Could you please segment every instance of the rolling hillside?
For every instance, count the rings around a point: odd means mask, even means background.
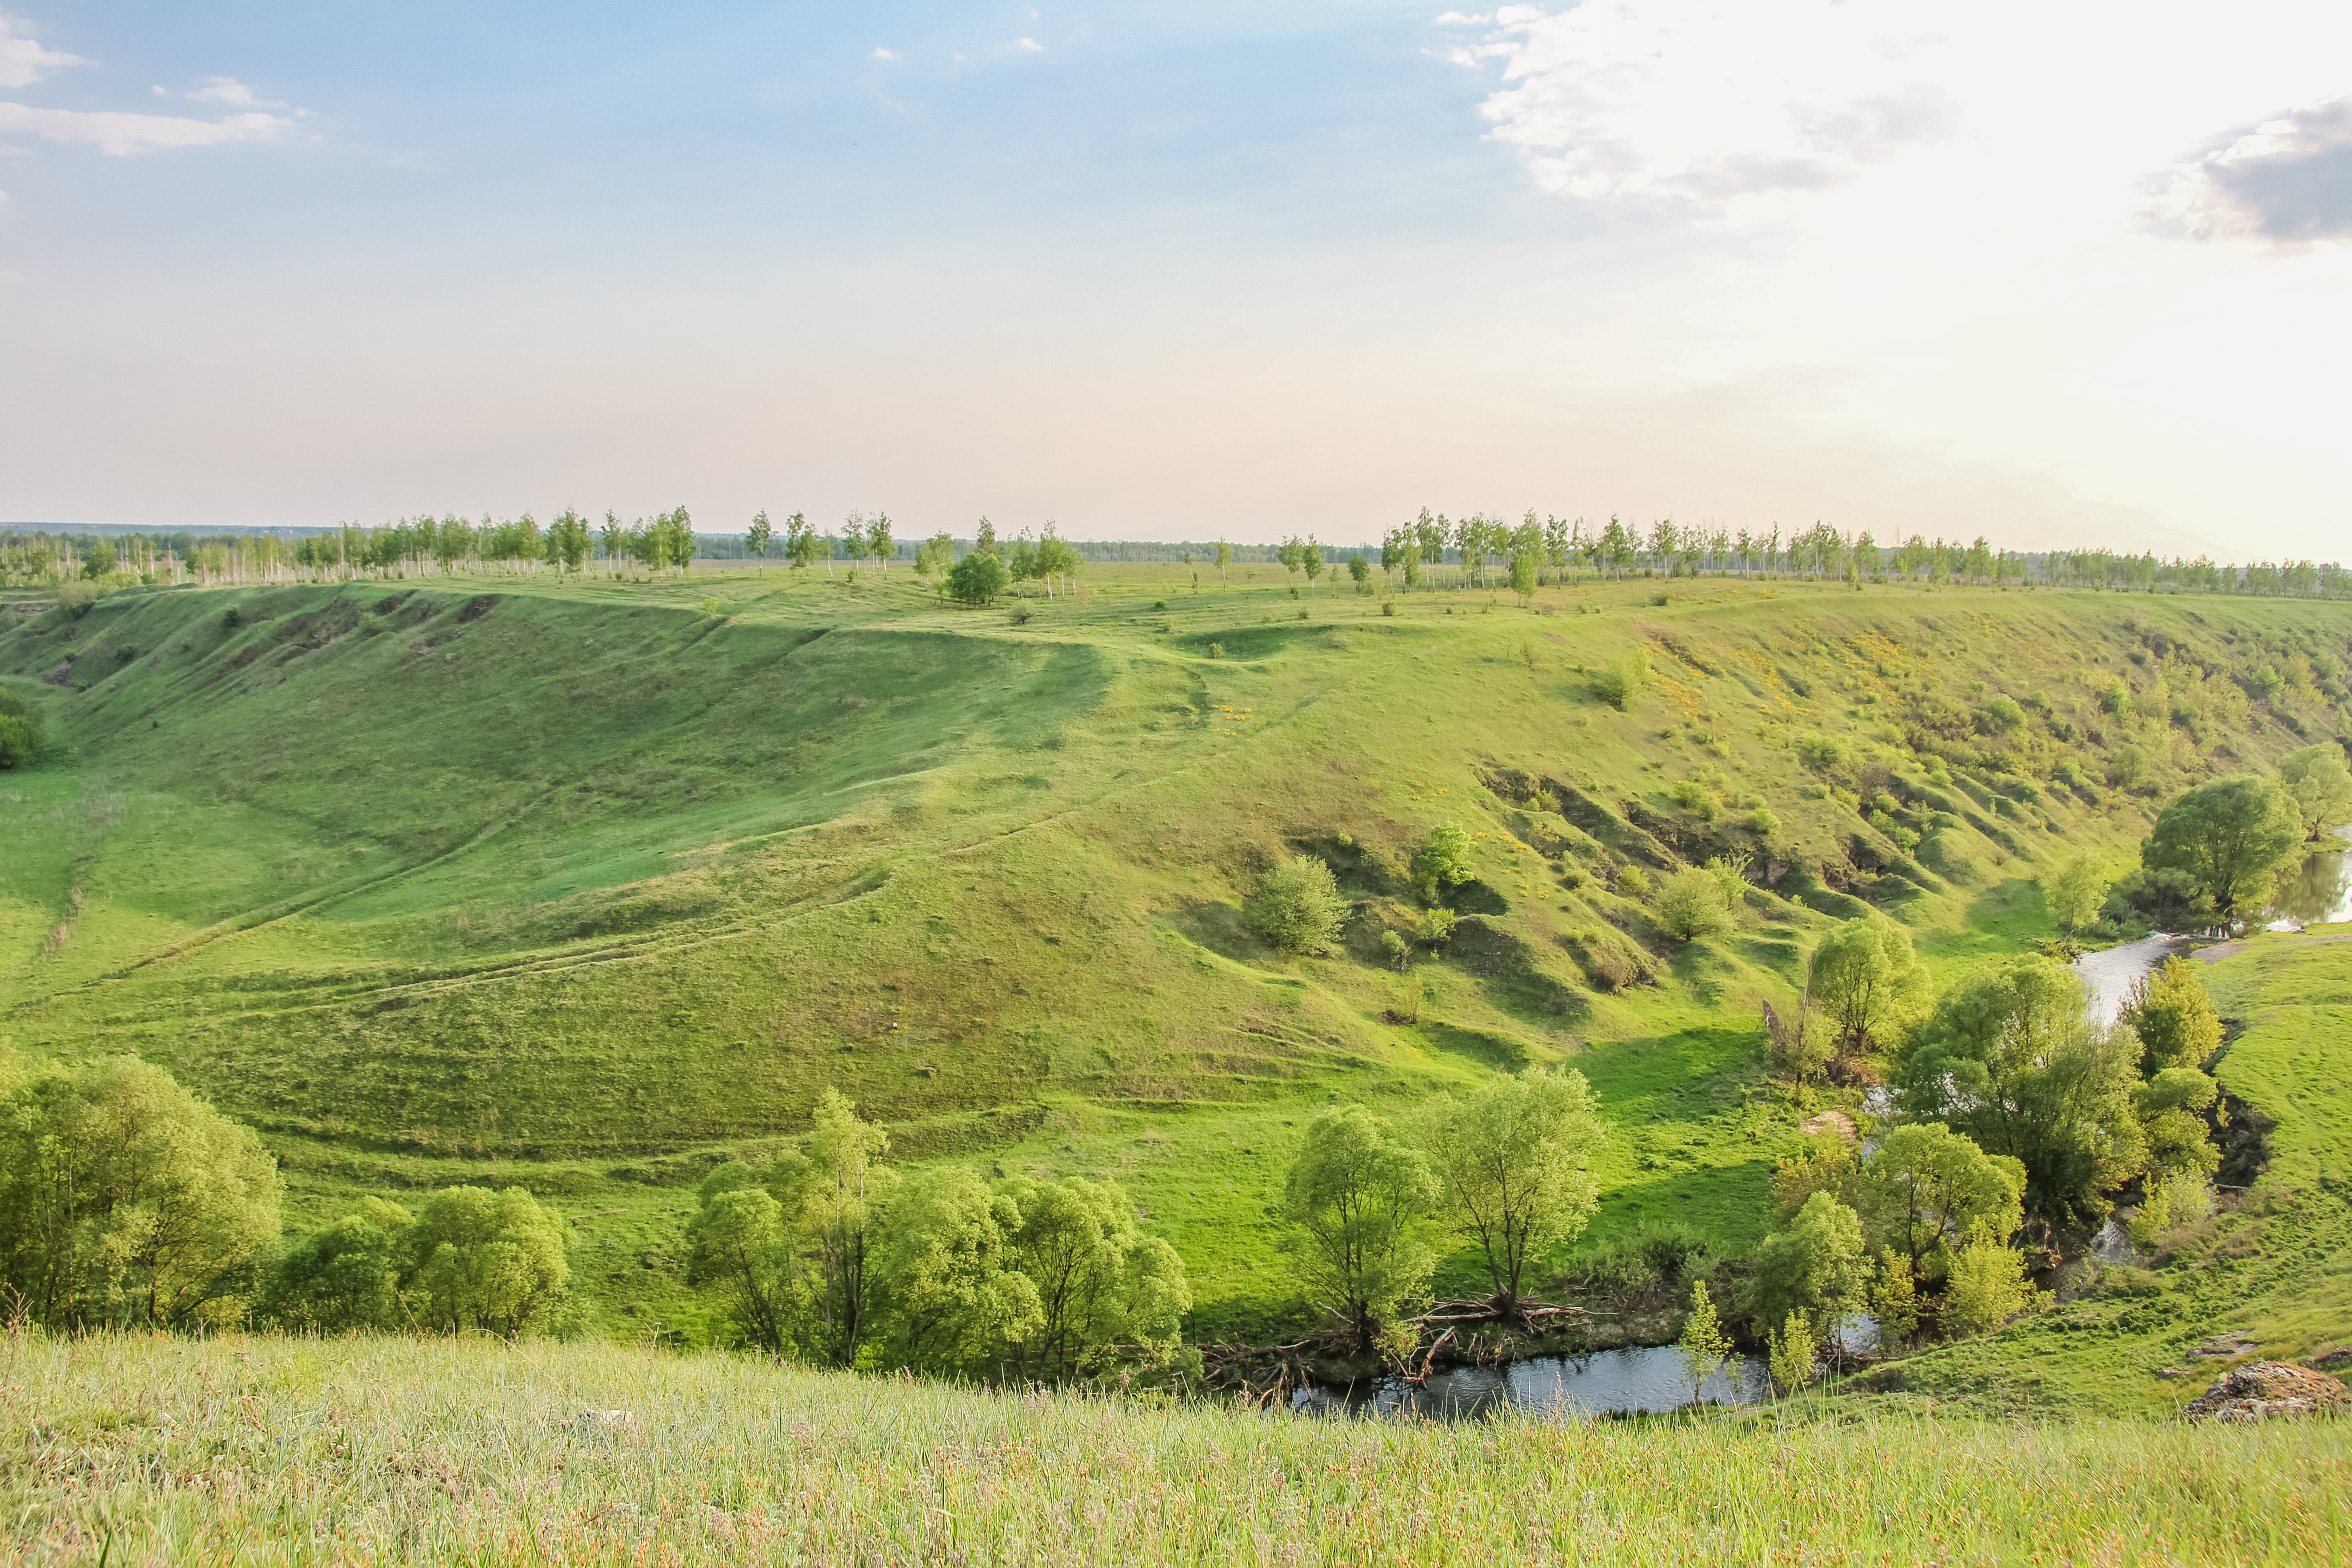
[[[36,767],[0,776],[0,1034],[34,1051],[148,1055],[267,1134],[305,1221],[362,1190],[520,1181],[575,1217],[581,1273],[617,1332],[635,1319],[698,1332],[674,1240],[694,1180],[720,1157],[797,1131],[827,1084],[889,1124],[900,1156],[1118,1177],[1193,1271],[1196,1334],[1257,1331],[1290,1310],[1266,1204],[1288,1152],[1284,1128],[1335,1094],[1401,1107],[1496,1068],[1575,1057],[1616,1123],[1597,1235],[1668,1214],[1744,1242],[1798,1113],[1762,1089],[1759,999],[1790,999],[1811,933],[1868,903],[1907,922],[1941,973],[2049,932],[2033,877],[2071,853],[2128,854],[2163,794],[2331,732],[2348,643],[2341,608],[2276,601],[1683,580],[1544,589],[1531,610],[1486,591],[1297,597],[1269,568],[1200,591],[1179,567],[1090,568],[1083,597],[953,610],[912,580],[739,570],[682,584],[457,580],[118,595],[76,620],[37,600],[0,604],[0,674],[42,705],[53,743]],[[1276,856],[1321,854],[1361,904],[1344,954],[1284,960],[1247,933],[1239,908]],[[1405,862],[1430,825],[1451,820],[1474,833],[1479,879],[1455,891],[1459,934],[1402,977],[1379,962],[1378,933],[1411,924]],[[1656,932],[1636,883],[1715,854],[1749,867],[1740,935],[1682,948]],[[1622,714],[1597,698],[1593,674],[1640,649],[1655,678]]]

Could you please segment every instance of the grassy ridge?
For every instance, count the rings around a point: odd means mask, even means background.
[[[1656,605],[1652,584],[1547,591],[1541,616],[1478,592],[1294,601],[1266,578],[1196,594],[1177,568],[1097,568],[1087,600],[1032,603],[1032,618],[943,609],[911,581],[739,571],[686,585],[505,582],[161,593],[107,601],[86,619],[0,615],[0,671],[45,699],[57,745],[40,768],[0,780],[0,1027],[18,1046],[71,1054],[130,1049],[163,1062],[270,1138],[306,1222],[364,1190],[520,1180],[575,1216],[582,1278],[612,1318],[699,1328],[674,1250],[688,1186],[720,1156],[798,1130],[825,1084],[891,1123],[902,1155],[1121,1178],[1192,1270],[1202,1333],[1259,1332],[1290,1310],[1267,1203],[1298,1119],[1338,1094],[1399,1110],[1493,1069],[1574,1058],[1621,1131],[1604,1157],[1601,1235],[1669,1215],[1743,1244],[1797,1113],[1760,1091],[1759,998],[1788,999],[1814,931],[1872,903],[1907,921],[1944,977],[2048,930],[2032,877],[2055,855],[2129,845],[2160,788],[2291,748],[2326,709],[2306,677],[2252,705],[2227,678],[2187,684],[2167,650],[2295,669],[2294,648],[2345,643],[2332,606],[1698,581]],[[1429,823],[1452,819],[1479,836],[1465,936],[1423,966],[1423,1021],[1383,1022],[1398,994],[1360,924],[1343,955],[1286,961],[1249,936],[1238,907],[1274,855],[1321,852],[1376,917],[1402,909],[1402,862]],[[1843,890],[1800,872],[1752,894],[1740,936],[1675,949],[1611,883],[1616,868],[1753,851],[1745,800],[1782,821],[1785,865],[1831,866]],[[1901,739],[2001,692],[2050,699],[2021,734],[1969,740],[2023,770],[1927,779]],[[1960,819],[1949,863],[1923,867],[1829,791],[1861,783]],[[1640,646],[1659,679],[1626,715],[1596,701],[1587,674]],[[2145,693],[2169,668],[2189,717],[2113,718],[2097,706],[2106,682]],[[2127,747],[2151,793],[2047,784],[2054,755],[2104,769]],[[1657,983],[1610,989],[1609,955],[1644,954]],[[1670,797],[1696,779],[1723,802],[1712,823]],[[1826,736],[1848,753],[1816,777],[1796,748]]]
[[[1911,1415],[1846,1423],[1792,1406],[1746,1419],[1587,1426],[1503,1419],[1472,1427],[1345,1422],[974,1391],[600,1346],[446,1341],[33,1340],[0,1343],[0,1419],[24,1437],[0,1464],[0,1500],[13,1523],[0,1562],[444,1563],[817,1562],[1034,1563],[1593,1562],[1601,1563],[2143,1562],[2317,1564],[2352,1554],[2352,1428],[2339,1422],[2202,1429],[2126,1422],[2038,1426]]]

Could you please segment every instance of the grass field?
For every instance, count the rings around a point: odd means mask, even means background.
[[[266,1134],[290,1182],[289,1224],[307,1227],[361,1192],[520,1182],[572,1217],[575,1274],[607,1333],[704,1333],[677,1243],[692,1183],[717,1160],[797,1132],[828,1084],[889,1124],[902,1157],[1120,1179],[1192,1272],[1195,1337],[1267,1333],[1297,1314],[1267,1210],[1300,1120],[1337,1097],[1398,1110],[1502,1067],[1573,1060],[1613,1122],[1594,1238],[1669,1217],[1744,1247],[1804,1108],[1764,1089],[1758,1001],[1791,999],[1812,935],[1867,904],[1907,922],[1942,978],[2050,932],[2033,877],[2073,852],[2126,857],[2162,795],[2212,768],[2264,763],[2336,722],[2305,655],[2348,651],[2341,607],[2285,602],[1683,580],[1545,589],[1532,609],[1483,591],[1295,597],[1274,568],[1201,587],[1181,568],[1090,567],[1083,598],[948,609],[912,580],[735,570],[679,583],[489,580],[125,594],[71,622],[32,601],[0,605],[0,679],[43,703],[55,744],[37,768],[0,776],[0,1033],[37,1052],[150,1056]],[[1405,980],[1377,963],[1377,923],[1405,912],[1404,861],[1431,823],[1451,819],[1477,835],[1463,936],[1417,966],[1422,1022],[1387,1023]],[[1366,908],[1342,954],[1286,960],[1247,933],[1239,906],[1276,855],[1322,853]],[[1722,852],[1755,863],[1739,934],[1677,949],[1615,879]],[[1842,790],[1896,795],[1895,828],[1955,818],[1942,864],[1916,861]],[[1594,697],[1591,672],[1639,647],[1657,678],[1625,714]],[[1900,741],[1922,727],[1959,737],[1981,764],[1930,772]],[[1976,737],[1969,716],[2001,693],[2027,705],[2021,730]],[[2225,673],[2262,663],[2287,674],[2267,701]],[[1740,824],[1759,804],[1780,822],[1774,853]],[[2051,782],[2059,757],[2081,761],[2079,788]]]
[[[1505,1418],[1471,1427],[1358,1422],[975,1391],[598,1345],[400,1340],[31,1340],[0,1343],[0,1416],[13,1435],[0,1464],[0,1562],[32,1563],[2327,1563],[2352,1558],[2352,1425],[2336,1422],[2203,1428],[2134,1422],[1990,1422],[1907,1411],[1853,1421],[1797,1403],[1748,1416],[1584,1426]]]

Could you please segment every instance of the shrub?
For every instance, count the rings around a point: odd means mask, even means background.
[[[70,619],[79,619],[88,614],[94,606],[99,595],[96,587],[86,581],[75,580],[64,584],[58,591],[58,607]]]
[[[38,752],[45,739],[41,717],[29,703],[0,690],[0,769],[13,768],[29,763]]]
[[[1620,711],[1626,711],[1641,695],[1650,684],[1651,673],[1646,654],[1637,650],[1593,674],[1591,678],[1591,688],[1601,699]]]
[[[2099,690],[2098,695],[2101,710],[2113,716],[2121,716],[2126,713],[2130,705],[2129,690],[2120,679],[2111,677]]]
[[[1952,1263],[1948,1288],[1937,1313],[1942,1328],[1956,1338],[1988,1333],[2042,1303],[2026,1281],[2024,1256],[1994,1238],[1988,1227],[1979,1226],[1969,1232],[1969,1241]]]
[[[1441,906],[1428,910],[1422,920],[1416,938],[1423,945],[1434,948],[1443,947],[1449,943],[1459,924],[1459,917],[1454,910]]]
[[[1743,827],[1759,839],[1769,839],[1778,834],[1781,827],[1780,820],[1768,809],[1759,806],[1743,818]]]
[[[1797,742],[1797,750],[1801,762],[1817,771],[1826,772],[1843,766],[1848,761],[1849,752],[1844,743],[1834,737],[1818,735],[1802,737]]]
[[[1676,805],[1705,821],[1712,822],[1719,813],[1720,803],[1715,792],[1699,780],[1687,779],[1675,783],[1669,794]]]
[[[1616,874],[1616,891],[1623,896],[1637,898],[1645,897],[1650,891],[1650,878],[1638,865],[1628,864],[1620,868]]]
[[[961,602],[975,606],[988,604],[1003,594],[1010,585],[1010,573],[1003,562],[992,552],[976,550],[957,562],[947,573],[947,586],[950,595]]]
[[[1247,908],[1248,924],[1273,946],[1288,953],[1318,953],[1335,944],[1348,910],[1328,865],[1314,856],[1299,855],[1275,868]]]
[[[1995,697],[1984,706],[1979,716],[1979,726],[1986,734],[2010,734],[2023,729],[2026,720],[2025,711],[2018,703],[2008,697]]]
[[[1717,878],[1706,869],[1691,868],[1677,872],[1664,881],[1654,902],[1654,914],[1661,928],[1675,939],[1685,942],[1722,936],[1731,930],[1733,923]]]
[[[1443,889],[1472,880],[1474,873],[1469,858],[1471,841],[1465,831],[1456,824],[1447,823],[1434,827],[1413,860],[1413,879],[1416,890],[1424,903],[1434,903]]]

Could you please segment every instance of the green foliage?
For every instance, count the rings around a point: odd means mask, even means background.
[[[0,687],[0,769],[11,769],[30,762],[37,755],[46,738],[40,715],[30,703]]]
[[[1715,791],[1697,779],[1687,779],[1677,782],[1669,792],[1675,804],[1705,821],[1713,821],[1720,812],[1721,803]]]
[[[2344,747],[2332,741],[2292,752],[2279,762],[2279,782],[2293,801],[2303,822],[2307,841],[2320,839],[2335,827],[2352,821],[2352,769],[2347,769]]]
[[[57,606],[68,620],[80,620],[93,609],[100,596],[98,589],[87,581],[67,581],[57,591]]]
[[[2110,884],[2096,858],[2082,854],[2070,859],[2060,871],[2043,880],[2045,901],[2061,929],[2071,935],[2095,922],[2105,901]]]
[[[1768,1365],[1775,1386],[1783,1393],[1798,1392],[1813,1381],[1820,1357],[1812,1326],[1804,1312],[1792,1309],[1779,1327],[1767,1333]]]
[[[1412,945],[1396,930],[1384,930],[1381,933],[1380,946],[1384,961],[1400,972],[1408,968]]]
[[[1882,1251],[1878,1277],[1870,1291],[1870,1308],[1877,1319],[1882,1346],[1892,1352],[1910,1343],[1919,1332],[1922,1312],[1914,1269],[1909,1258],[1888,1249]]]
[[[1423,903],[1433,904],[1445,888],[1469,882],[1475,875],[1470,861],[1471,841],[1467,832],[1456,823],[1447,822],[1433,827],[1414,858],[1412,873],[1414,885]]]
[[[1318,857],[1299,854],[1270,871],[1244,912],[1251,928],[1274,947],[1288,953],[1320,953],[1336,945],[1349,908],[1328,865]]]
[[[1426,1160],[1417,1150],[1394,1139],[1378,1119],[1361,1106],[1350,1105],[1323,1113],[1310,1123],[1286,1179],[1284,1214],[1299,1233],[1298,1270],[1309,1301],[1339,1322],[1350,1344],[1360,1354],[1376,1345],[1381,1326],[1394,1320],[1401,1301],[1421,1291],[1437,1260],[1423,1234],[1423,1217],[1440,1194]]]
[[[0,1045],[0,1283],[18,1293],[35,1322],[72,1329],[132,1324],[174,1327],[206,1322],[235,1322],[278,1239],[280,1185],[274,1163],[254,1134],[195,1099],[160,1067],[129,1057],[109,1057],[77,1065],[29,1064]]]
[[[2139,1043],[2121,1031],[2109,1031],[2089,1023],[2082,981],[2069,968],[2045,957],[2029,956],[1973,974],[1948,991],[1909,1043],[1896,1068],[1903,1110],[1911,1121],[1944,1123],[1988,1152],[2016,1159],[2027,1174],[2027,1208],[2057,1224],[2094,1227],[2110,1209],[2105,1195],[2146,1167],[2148,1144],[2134,1105]]]
[[[2303,817],[2284,789],[2275,781],[2240,777],[2195,786],[2165,808],[2142,851],[2143,865],[2152,871],[2176,871],[2192,877],[2214,906],[2227,919],[2259,908],[2273,893],[2279,873],[2300,858],[2305,834]]]
[[[1843,922],[1825,935],[1812,956],[1808,971],[1808,996],[1830,1020],[1835,1063],[1850,1062],[1882,1049],[1926,1009],[1930,992],[1929,977],[1916,956],[1909,933],[1874,913]]]
[[[961,602],[975,606],[986,605],[1003,595],[1010,586],[1011,576],[1003,559],[993,551],[976,550],[953,564],[947,573],[948,594]]]
[[[1507,1306],[1517,1300],[1526,1266],[1543,1248],[1580,1234],[1597,1207],[1598,1190],[1588,1163],[1606,1134],[1586,1078],[1574,1071],[1555,1073],[1531,1069],[1517,1075],[1489,1080],[1458,1101],[1442,1095],[1426,1113],[1423,1143],[1444,1186],[1444,1207],[1453,1230],[1478,1246],[1497,1302]]]
[[[1833,737],[1814,735],[1800,737],[1796,744],[1797,752],[1803,764],[1817,772],[1830,772],[1845,766],[1850,759],[1850,749],[1844,742]]]
[[[1036,1326],[1005,1347],[1005,1367],[1013,1379],[1060,1382],[1091,1372],[1123,1343],[1162,1349],[1172,1347],[1192,1300],[1182,1262],[1166,1240],[1140,1234],[1132,1200],[1120,1186],[1073,1177],[1056,1182],[1014,1176],[997,1185],[1012,1207],[1011,1264],[1034,1286],[1037,1306]]]
[[[2178,954],[2172,954],[2132,987],[2120,1015],[2120,1022],[2135,1033],[2142,1045],[2141,1071],[2151,1076],[2168,1068],[2200,1067],[2221,1045],[2221,1022],[2198,972],[2198,966]]]
[[[1789,1314],[1801,1314],[1825,1332],[1864,1304],[1870,1266],[1857,1212],[1824,1190],[1812,1193],[1786,1228],[1768,1234],[1754,1254],[1748,1294],[1748,1309],[1758,1322],[1779,1323]]]
[[[1901,1251],[1906,1278],[1939,1278],[1948,1270],[1948,1253],[1973,1227],[1986,1225],[2003,1241],[2019,1228],[2027,1178],[2023,1166],[2014,1157],[1987,1155],[1976,1143],[1938,1123],[1914,1123],[1892,1127],[1862,1166],[1857,1200],[1882,1246]]]
[[[1708,1381],[1728,1363],[1735,1347],[1724,1330],[1704,1280],[1692,1285],[1690,1310],[1675,1348],[1695,1403]]]
[[[1638,864],[1627,863],[1618,868],[1615,876],[1615,889],[1621,895],[1630,898],[1645,898],[1651,891],[1651,882],[1648,874]]]
[[[2027,1281],[2025,1257],[1999,1239],[1989,1227],[1980,1226],[1970,1232],[1954,1261],[1937,1314],[1940,1327],[1957,1338],[1989,1333],[2024,1312],[2045,1304],[2046,1298],[2038,1298]]]
[[[1661,929],[1680,942],[1727,936],[1735,926],[1726,904],[1722,885],[1715,874],[1704,868],[1685,868],[1667,877],[1658,891],[1652,911]]]
[[[1045,1326],[1037,1282],[1019,1267],[1015,1249],[1023,1218],[1011,1195],[992,1191],[979,1173],[963,1166],[946,1166],[912,1175],[894,1205],[883,1263],[891,1319],[890,1358],[899,1365],[939,1371],[986,1368],[1010,1344],[1025,1343]]]
[[[1591,687],[1600,699],[1619,711],[1626,711],[1647,691],[1652,680],[1652,671],[1646,653],[1637,649],[1596,671],[1591,676]]]
[[[1778,835],[1781,828],[1780,819],[1766,807],[1756,807],[1741,820],[1743,827],[1759,838],[1769,840]]]
[[[2026,723],[2025,711],[2016,701],[2007,696],[1997,696],[1986,704],[1981,714],[1980,727],[1990,734],[2003,735],[2013,734],[2023,729]]]
[[[526,1189],[458,1186],[443,1189],[428,1199],[402,1237],[403,1283],[421,1322],[447,1333],[478,1328],[510,1338],[541,1324],[570,1281],[562,1226]]]
[[[401,1322],[400,1282],[403,1264],[403,1238],[414,1220],[406,1210],[382,1199],[363,1198],[354,1210],[293,1244],[280,1259],[263,1305],[263,1316],[293,1331],[319,1333],[391,1329]]]

